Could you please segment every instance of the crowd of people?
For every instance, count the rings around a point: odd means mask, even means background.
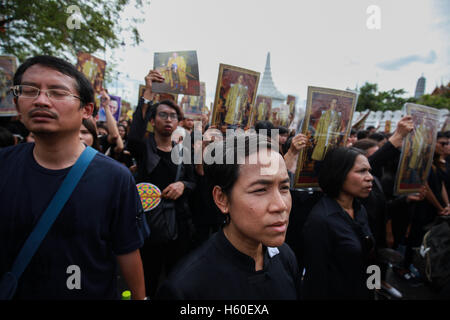
[[[199,123],[185,117],[179,106],[172,100],[156,101],[152,85],[166,80],[157,70],[151,70],[145,78],[145,89],[131,120],[115,120],[109,107],[109,95],[102,90],[100,108],[105,108],[106,122],[95,122],[96,109],[93,89],[89,81],[68,62],[51,56],[37,56],[24,61],[15,74],[13,91],[19,119],[0,118],[0,243],[0,278],[10,271],[21,248],[72,166],[89,145],[98,152],[18,281],[14,299],[117,299],[119,293],[117,274],[126,282],[133,299],[245,300],[352,299],[374,299],[381,290],[391,298],[402,298],[402,292],[387,281],[386,271],[390,263],[385,254],[391,249],[402,255],[402,261],[394,266],[395,274],[413,286],[426,280],[414,264],[415,248],[420,246],[428,227],[437,217],[450,215],[449,195],[450,177],[450,132],[439,132],[434,156],[428,180],[418,194],[396,195],[393,191],[403,141],[414,128],[412,117],[404,116],[393,134],[377,132],[375,128],[350,132],[346,146],[331,148],[320,163],[318,177],[320,190],[295,190],[293,183],[300,151],[308,145],[308,136],[259,120],[250,134],[238,129],[231,134],[227,128],[210,126],[205,114]],[[161,206],[174,205],[177,233],[176,239],[161,242],[151,241],[152,237],[141,230],[151,212],[144,214],[136,183],[149,182],[161,190]],[[375,290],[367,286],[367,268],[370,264],[381,268],[381,288]],[[183,146],[192,153],[191,162],[174,163],[173,150]],[[68,267],[76,265],[80,271],[80,286],[68,286]],[[210,151],[216,161],[193,161],[198,153],[204,156]],[[438,293],[443,297],[449,297],[449,282]],[[194,139],[196,131],[200,133],[201,140]],[[153,132],[146,130],[150,122]]]

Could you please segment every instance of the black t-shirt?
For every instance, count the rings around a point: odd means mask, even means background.
[[[295,300],[300,298],[300,274],[294,254],[286,243],[277,248],[265,248],[263,269],[255,272],[255,263],[253,259],[237,250],[227,239],[222,230],[216,233],[205,243],[181,262],[163,284],[157,293],[156,299],[183,300]]]
[[[116,256],[132,252],[144,245],[136,223],[136,217],[142,209],[134,180],[128,169],[101,153],[97,153],[27,267],[19,281],[15,299],[118,299],[117,280],[117,263]],[[11,269],[13,262],[22,246],[63,181],[70,169],[50,170],[38,165],[33,156],[34,143],[27,143],[0,150],[0,276]],[[70,276],[70,266],[78,266],[81,277],[81,289],[70,289],[67,284]]]
[[[164,152],[157,148],[157,153],[160,158],[159,162],[153,171],[149,174],[147,183],[149,182],[155,185],[162,191],[169,185],[175,181],[176,176],[177,166],[172,162],[171,157],[171,152]]]

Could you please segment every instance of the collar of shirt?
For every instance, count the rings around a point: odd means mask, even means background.
[[[351,221],[355,221],[353,222],[359,221],[361,220],[362,210],[365,210],[362,206],[360,202],[356,198],[353,200],[354,218],[353,220],[348,213],[341,207],[337,201],[331,198],[326,195],[324,195],[322,199],[328,216],[336,214],[342,215],[349,219]]]
[[[231,259],[236,266],[250,273],[256,273],[265,272],[272,258],[279,254],[278,248],[272,247],[267,247],[263,246],[264,254],[264,260],[263,269],[259,271],[255,271],[255,263],[254,259],[236,249],[229,241],[224,234],[222,228],[217,234],[215,241],[215,245],[220,251],[227,259]]]

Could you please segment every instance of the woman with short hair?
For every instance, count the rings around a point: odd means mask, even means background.
[[[173,272],[159,290],[156,298],[165,299],[200,300],[294,300],[299,298],[300,276],[294,252],[284,243],[291,206],[291,199],[288,173],[283,159],[279,153],[273,150],[270,141],[264,136],[246,135],[229,137],[223,142],[210,144],[205,151],[212,152],[215,162],[205,166],[205,173],[211,183],[211,192],[215,205],[227,217],[225,226],[183,261]]]
[[[372,188],[373,177],[370,173],[371,168],[367,159],[359,149],[339,147],[328,151],[322,163],[319,175],[319,185],[325,194],[314,207],[308,217],[303,229],[304,234],[305,274],[303,290],[303,298],[308,299],[370,299],[370,293],[366,284],[368,276],[366,272],[368,258],[374,247],[374,240],[369,228],[367,214],[365,209],[356,198],[364,198],[368,196]]]

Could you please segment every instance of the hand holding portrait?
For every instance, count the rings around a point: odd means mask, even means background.
[[[403,138],[407,136],[413,129],[414,128],[414,124],[411,116],[409,115],[407,115],[400,120],[397,125],[396,132],[402,136]]]
[[[298,153],[299,151],[305,147],[306,147],[308,139],[307,136],[301,133],[298,134],[292,138],[291,145],[290,147],[294,153]]]

